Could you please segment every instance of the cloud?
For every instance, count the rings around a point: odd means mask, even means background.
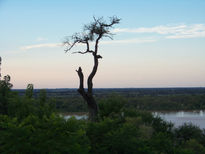
[[[197,24],[190,26],[184,30],[179,33],[175,33],[171,35],[166,36],[166,38],[171,39],[187,38],[196,38],[205,37],[205,25],[203,24]]]
[[[156,40],[155,39],[147,38],[134,38],[136,39],[131,39],[119,40],[115,40],[105,41],[101,41],[101,44],[127,44],[138,43],[142,43],[155,42]]]
[[[193,24],[191,25],[181,24],[179,25],[163,25],[151,27],[142,27],[130,29],[128,28],[117,28],[112,31],[114,33],[156,33],[163,36],[167,39],[172,39],[191,38],[200,38],[205,37],[205,24]],[[140,43],[146,43],[153,42],[157,41],[157,39],[151,38],[133,38],[135,39],[116,40],[105,41],[101,41],[101,44],[121,44]],[[43,43],[45,44],[40,44],[30,45],[24,46],[19,49],[23,50],[27,50],[37,48],[53,48],[57,47],[62,46],[62,43]],[[37,41],[41,41],[46,40],[48,39],[39,37],[38,39],[37,37]]]
[[[147,38],[135,38],[137,39],[132,39],[118,40],[102,41],[101,40],[100,44],[110,45],[108,44],[123,44],[138,43],[144,43],[153,42],[157,41],[155,39]],[[44,44],[41,44],[29,45],[21,47],[19,48],[22,50],[28,50],[38,48],[53,48],[57,47],[62,46],[62,43],[48,43]],[[78,44],[78,46],[81,45],[83,44]],[[90,43],[93,44],[94,44],[94,42]]]
[[[189,25],[181,24],[179,25],[169,25],[163,26],[163,25],[152,27],[147,28],[145,27],[135,28],[131,29],[127,28],[118,28],[113,30],[114,33],[156,33],[161,35],[165,35],[165,38],[170,39],[187,38],[205,37],[205,24],[197,24]]]
[[[27,50],[37,48],[46,48],[44,47],[49,48],[51,48],[58,47],[62,45],[62,43],[47,43],[45,44],[40,44],[30,45],[24,46],[19,49],[23,50]]]

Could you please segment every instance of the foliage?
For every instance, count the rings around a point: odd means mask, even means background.
[[[159,153],[203,153],[204,149],[205,133],[196,126],[194,126],[191,124],[185,124],[180,127],[175,129],[172,123],[166,122],[159,117],[154,117],[150,112],[137,110],[133,109],[127,109],[123,104],[122,98],[115,95],[106,99],[99,103],[100,111],[101,121],[96,123],[89,123],[86,131],[89,138],[91,142],[91,153],[154,153],[158,154]],[[182,142],[180,135],[189,138]],[[191,142],[194,145],[190,146]]]
[[[175,129],[175,134],[177,139],[178,137],[178,140],[182,143],[183,143],[190,140],[190,139],[194,139],[200,143],[203,143],[201,144],[205,143],[204,140],[204,133],[199,127],[194,125],[191,123],[184,123],[183,125],[178,127],[178,128]]]
[[[172,123],[169,123],[163,120],[159,117],[155,117],[150,113],[151,112],[127,108],[126,104],[127,100],[120,96],[113,94],[106,98],[102,98],[99,102],[99,106],[100,110],[99,114],[100,120],[97,122],[92,122],[85,120],[78,120],[73,117],[67,120],[66,120],[57,113],[55,109],[55,103],[47,95],[45,90],[40,90],[40,91],[36,98],[34,94],[33,86],[29,85],[24,96],[20,96],[10,90],[7,91],[4,97],[7,101],[7,114],[1,113],[0,116],[0,153],[32,153],[62,153],[83,154],[90,153],[123,154],[127,153],[132,154],[136,153],[151,154],[165,153],[170,154],[174,153],[179,154],[190,154],[197,153],[201,154],[205,153],[205,130],[202,130],[198,127],[191,124],[185,124],[177,128],[174,128]]]
[[[32,98],[33,94],[33,84],[29,84],[27,85],[26,94],[25,92],[26,97],[31,98]]]
[[[89,141],[85,131],[85,121],[81,121],[74,119],[65,120],[65,119],[61,117],[55,112],[55,108],[50,100],[47,100],[46,94],[45,90],[41,90],[38,98],[34,99],[33,97],[33,91],[32,86],[28,86],[26,95],[21,97],[17,95],[11,95],[7,98],[8,100],[8,115],[0,114],[0,153],[77,153],[88,153],[90,148]]]
[[[189,140],[183,145],[184,149],[186,149],[193,153],[202,154],[204,154],[205,152],[205,147],[196,140],[195,139],[191,139]]]
[[[30,115],[19,123],[17,122],[15,118],[11,118],[6,116],[0,116],[1,126],[0,124],[0,128],[5,130],[0,132],[0,145],[1,143],[0,152],[2,153],[6,152],[7,153],[66,153],[88,153],[89,149],[90,149],[89,145],[89,141],[85,134],[84,123],[75,119],[64,120],[64,119],[55,115],[51,115],[50,117],[46,117],[40,118],[34,115]]]
[[[189,110],[204,110],[205,108],[205,94],[202,90],[202,93],[197,93],[193,95],[192,93],[184,94],[177,94],[177,92],[172,94],[166,94],[162,95],[156,94],[154,95],[146,89],[140,93],[147,93],[149,94],[145,95],[140,94],[139,96],[137,90],[129,90],[121,92],[120,91],[117,93],[118,97],[124,98],[125,102],[124,106],[127,108],[134,108],[139,110],[156,111],[168,111]],[[86,112],[87,110],[86,104],[80,96],[73,92],[68,90],[64,92],[59,91],[51,92],[50,93],[48,89],[48,93],[49,97],[55,97],[56,101],[57,110],[64,112],[68,111],[71,112]],[[110,92],[117,91],[117,89],[113,90],[114,91],[107,89],[103,90],[99,89],[100,90],[96,90],[95,98],[99,103],[110,97],[109,91]],[[179,89],[178,92],[184,92]],[[162,94],[163,90],[161,90]],[[164,92],[166,92],[165,89]]]
[[[5,78],[2,80],[0,80],[0,114],[8,114],[8,98],[9,98],[11,93],[10,90],[12,87],[13,86],[10,82],[10,76],[8,75],[3,77]]]
[[[106,117],[111,117],[118,116],[123,113],[122,108],[123,108],[126,101],[123,97],[118,96],[114,94],[110,95],[108,98],[104,99],[101,99],[99,102],[99,111],[100,109],[99,114],[100,118],[104,119],[102,118]]]

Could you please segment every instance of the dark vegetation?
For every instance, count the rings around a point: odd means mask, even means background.
[[[128,89],[94,89],[94,96],[97,101],[100,101],[112,95],[121,96],[126,99],[125,108],[133,108],[142,110],[155,111],[162,111],[166,110],[166,111],[189,110],[205,110],[205,88],[130,88],[132,89],[126,88]],[[50,99],[51,98],[55,99],[56,109],[60,112],[87,112],[87,106],[83,99],[78,94],[75,89],[46,89],[47,95]],[[22,97],[25,93],[25,90],[13,90],[18,92]],[[36,98],[39,94],[40,90],[36,89],[38,90],[34,90],[34,95]]]
[[[99,107],[98,122],[93,122],[86,120],[77,120],[73,117],[67,120],[60,116],[59,112],[56,112],[55,103],[51,98],[46,95],[46,90],[38,90],[34,92],[32,84],[29,84],[26,91],[20,95],[15,91],[10,91],[11,83],[5,78],[0,81],[0,102],[1,106],[0,117],[0,153],[26,153],[34,154],[37,153],[69,153],[84,154],[88,153],[125,154],[139,153],[144,154],[157,154],[161,153],[174,154],[205,154],[205,130],[202,130],[198,127],[191,124],[185,124],[177,128],[174,128],[172,123],[165,122],[159,117],[154,117],[150,112],[127,108],[127,99],[122,96],[112,95],[103,97],[98,102]]]

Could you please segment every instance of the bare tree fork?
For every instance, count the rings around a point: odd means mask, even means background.
[[[94,63],[93,69],[92,70],[88,77],[87,82],[87,92],[84,88],[84,77],[81,66],[76,71],[78,75],[79,79],[80,82],[78,91],[79,93],[87,103],[89,112],[89,119],[92,121],[97,121],[98,119],[98,106],[93,95],[93,79],[97,71],[99,62],[98,62],[102,57],[102,56],[98,54],[98,46],[101,39],[105,37],[112,39],[113,34],[109,30],[114,27],[112,26],[120,22],[120,19],[116,17],[110,17],[110,21],[107,23],[102,17],[97,19],[93,16],[94,21],[87,25],[84,25],[84,28],[82,33],[76,33],[70,37],[67,37],[65,41],[63,43],[66,48],[65,51],[66,52],[70,51],[76,44],[84,44],[85,46],[85,51],[81,51],[73,52],[74,55],[75,53],[84,54],[91,53],[93,57]],[[90,43],[94,41],[94,48],[92,51],[90,48]]]

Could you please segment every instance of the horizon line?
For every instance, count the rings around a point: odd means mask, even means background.
[[[189,86],[185,87],[187,86],[181,87],[174,87],[176,86],[172,87],[171,86],[169,87],[123,87],[125,88],[122,87],[118,88],[114,87],[104,88],[92,88],[95,89],[160,89],[175,88],[179,88],[177,89],[184,88],[205,88],[205,86],[200,87],[198,86],[194,87],[193,85],[193,87],[191,86],[187,87]],[[48,89],[48,90],[51,89],[77,89],[79,88],[34,88],[34,90],[39,90],[43,89],[47,90]],[[10,89],[13,90],[24,90],[27,88],[12,88],[14,89]],[[85,89],[87,89],[86,87]]]

